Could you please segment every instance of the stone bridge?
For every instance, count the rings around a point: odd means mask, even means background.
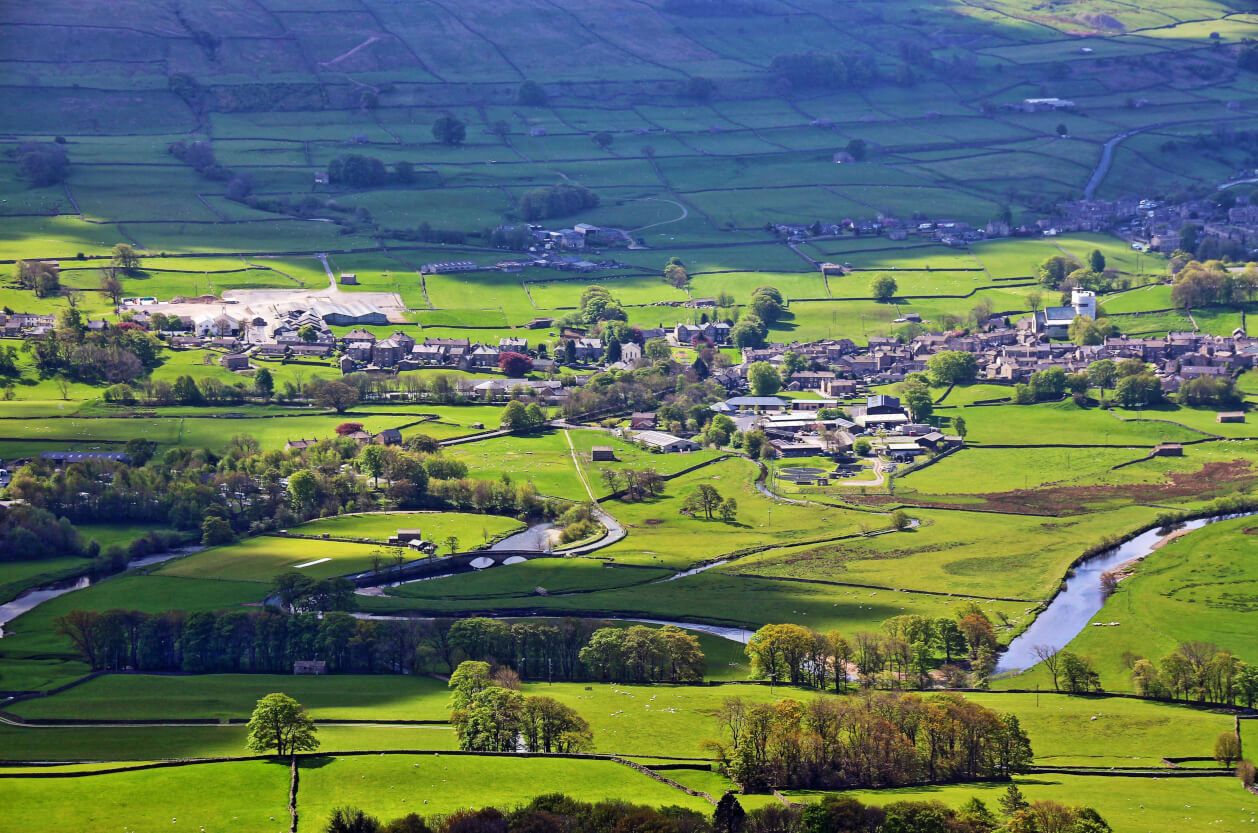
[[[549,552],[533,550],[481,550],[458,553],[448,556],[427,558],[392,567],[384,567],[377,571],[370,571],[346,576],[359,588],[377,587],[399,582],[476,571],[538,558],[562,557],[566,552]]]

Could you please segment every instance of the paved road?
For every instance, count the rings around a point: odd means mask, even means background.
[[[1201,123],[1209,120],[1203,118],[1191,119],[1162,122],[1135,128],[1115,136],[1104,143],[1101,157],[1084,190],[1084,198],[1090,200],[1094,198],[1094,194],[1107,174],[1111,166],[1114,148],[1127,138],[1140,133],[1176,125]],[[1222,117],[1214,121],[1229,121],[1241,118],[1249,118],[1248,115]]]

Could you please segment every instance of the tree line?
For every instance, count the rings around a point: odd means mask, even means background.
[[[1137,693],[1156,699],[1235,704],[1251,708],[1258,702],[1258,667],[1242,661],[1229,651],[1211,643],[1200,641],[1186,641],[1157,662],[1128,652],[1123,658]],[[1057,672],[1046,660],[1045,665],[1053,675],[1056,686]]]
[[[542,794],[512,809],[489,806],[456,810],[448,815],[425,818],[414,812],[385,822],[352,805],[333,809],[322,829],[327,833],[998,833],[1110,833],[1111,827],[1093,808],[1047,800],[1028,801],[1017,787],[1012,784],[1000,795],[995,812],[976,796],[954,809],[937,800],[898,800],[881,806],[866,804],[851,796],[828,795],[808,805],[773,802],[747,811],[732,792],[722,795],[710,815],[675,805],[654,808],[614,798],[592,803],[579,801],[561,793]]]
[[[955,694],[927,695],[872,692],[860,697],[815,699],[803,704],[790,698],[769,702],[749,702],[737,697],[725,699],[716,713],[723,729],[722,739],[706,743],[717,755],[725,772],[747,792],[765,792],[772,788],[838,789],[1010,778],[1013,774],[1027,771],[1033,758],[1030,741],[1015,715],[998,713]]]
[[[484,617],[387,620],[360,620],[342,612],[353,607],[353,584],[339,578],[312,580],[294,573],[279,577],[267,595],[276,603],[259,610],[198,611],[74,610],[55,620],[56,633],[66,638],[74,652],[94,670],[185,671],[199,673],[291,673],[294,661],[325,661],[332,673],[398,674],[403,673],[451,673],[464,661],[484,662],[519,679],[631,682],[687,682],[701,679],[705,669],[703,654],[696,637],[676,628],[610,627],[596,620],[568,618],[546,622],[508,622]]]

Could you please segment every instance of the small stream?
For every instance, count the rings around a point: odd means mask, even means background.
[[[82,576],[77,578],[68,579],[28,590],[9,602],[0,606],[0,638],[5,637],[4,626],[21,615],[33,609],[44,602],[71,592],[91,586],[97,580],[87,576]],[[148,556],[129,562],[124,572],[156,564],[201,550],[201,546],[192,546]]]
[[[1040,661],[1033,650],[1038,646],[1050,646],[1056,649],[1063,648],[1087,627],[1104,603],[1101,587],[1101,574],[1127,562],[1147,556],[1164,540],[1185,530],[1194,530],[1217,521],[1254,514],[1244,513],[1238,515],[1224,515],[1188,521],[1167,532],[1149,530],[1126,542],[1085,561],[1075,567],[1073,576],[1067,579],[1065,589],[1057,595],[1026,630],[1011,642],[1007,650],[999,656],[995,674],[1008,674],[1032,667]]]

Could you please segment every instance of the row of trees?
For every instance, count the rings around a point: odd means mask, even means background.
[[[467,660],[486,663],[520,678],[571,680],[588,679],[617,682],[684,682],[702,679],[705,659],[695,636],[676,628],[614,628],[597,621],[570,618],[551,622],[510,623],[486,618],[375,621],[357,619],[341,611],[353,607],[353,585],[343,579],[309,580],[296,573],[278,578],[269,595],[286,609],[271,606],[257,611],[188,612],[177,610],[156,613],[119,609],[102,611],[74,610],[55,620],[56,631],[93,670],[189,671],[199,673],[289,673],[297,660],[323,660],[332,672],[381,674],[450,672]]]
[[[1127,654],[1124,659],[1131,670],[1132,681],[1137,693],[1159,699],[1238,704],[1253,708],[1258,701],[1258,667],[1241,661],[1229,651],[1207,642],[1189,641],[1183,643],[1156,663],[1143,657]]]
[[[1059,399],[1069,391],[1079,404],[1085,404],[1089,388],[1099,387],[1102,405],[1106,404],[1105,390],[1114,390],[1114,401],[1123,407],[1132,408],[1146,407],[1162,401],[1163,393],[1160,380],[1141,359],[1129,358],[1118,362],[1108,359],[1102,359],[1091,363],[1085,372],[1067,374],[1063,368],[1052,367],[1033,373],[1027,383],[1020,383],[1014,386],[1012,399],[1015,404],[1031,404],[1038,401]]]
[[[878,78],[878,65],[873,56],[865,52],[835,53],[808,51],[810,52],[777,55],[771,60],[769,69],[771,73],[799,89],[819,88],[824,89],[859,89],[874,83]]]
[[[694,634],[674,626],[655,628],[636,625],[628,628],[604,627],[591,634],[589,641],[580,651],[579,658],[592,679],[605,682],[686,682],[702,680],[707,665],[698,639]]]
[[[772,702],[749,702],[737,697],[725,699],[716,714],[725,734],[721,740],[707,742],[727,773],[747,792],[764,792],[771,788],[837,789],[1004,778],[1028,769],[1033,758],[1031,744],[1015,715],[998,713],[955,694],[916,695],[873,692],[859,698],[819,698],[805,703],[788,698]]]
[[[541,795],[514,809],[504,811],[492,806],[457,811],[446,816],[425,819],[414,813],[384,823],[356,807],[334,808],[324,828],[325,833],[991,833],[998,830],[1013,833],[1108,833],[1112,829],[1094,809],[1084,806],[1068,806],[1052,800],[1027,801],[1018,788],[1012,785],[998,798],[999,815],[975,796],[956,810],[937,800],[891,802],[881,806],[866,805],[854,797],[830,795],[807,805],[772,802],[746,811],[732,792],[722,795],[710,816],[677,805],[653,808],[615,799],[588,804],[559,793]],[[682,6],[680,0],[670,0],[669,6]]]

